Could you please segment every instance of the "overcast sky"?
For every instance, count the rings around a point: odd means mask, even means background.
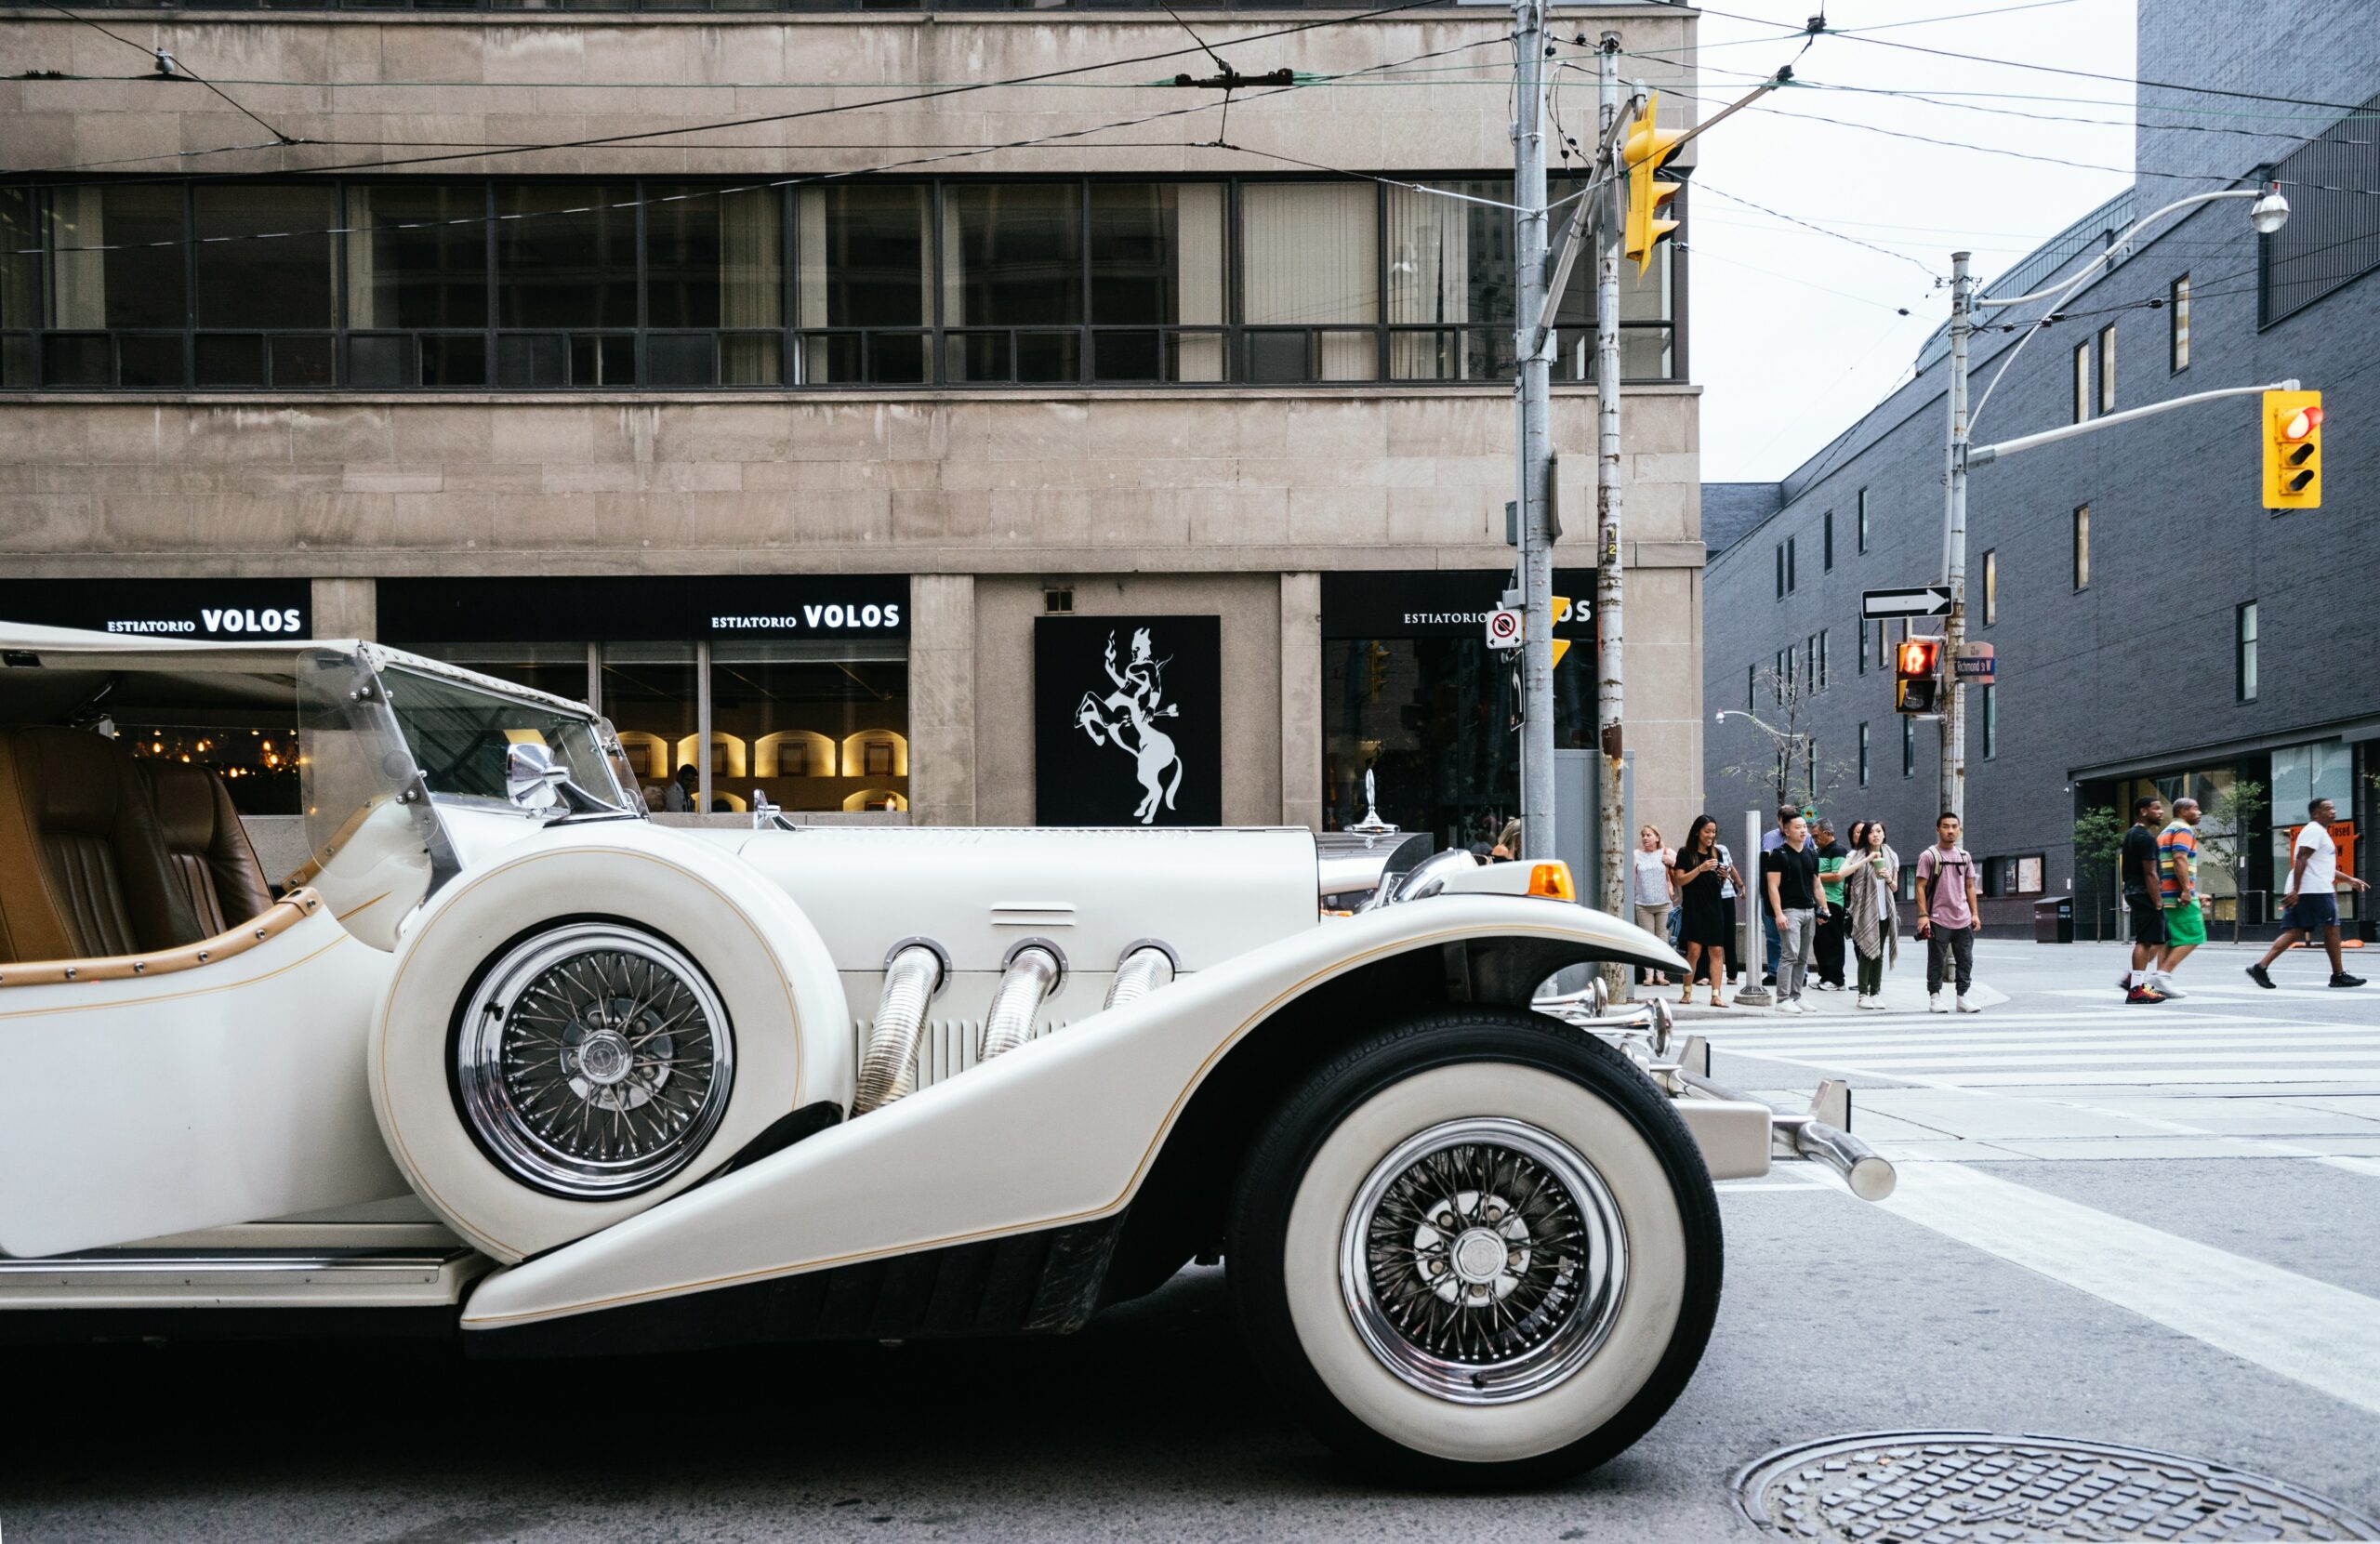
[[[1948,273],[1950,251],[1964,247],[1986,281],[2129,182],[2133,153],[2131,86],[1824,35],[1795,60],[1801,39],[1779,39],[1818,9],[1818,0],[1714,0],[1723,9],[1762,23],[1702,13],[1700,110],[1707,116],[1789,60],[1801,83],[1861,90],[1787,89],[1701,138],[1687,237],[1692,261],[1690,376],[1702,386],[1701,474],[1706,481],[1775,480],[1790,472],[1899,383],[1925,336],[1947,316],[1947,295],[1929,275]],[[1828,0],[1828,26],[1850,30],[1996,8],[2000,13],[1884,27],[1865,35],[1899,44],[2129,77],[2135,73],[2135,0],[2066,0],[2014,10],[2007,0]],[[1748,208],[1730,193],[1904,256],[1866,249]],[[1818,120],[1820,116],[1951,142],[1937,145]],[[2090,170],[1992,152],[2012,151],[2088,164]],[[1924,92],[1937,102],[1877,92]],[[2057,122],[2008,114],[2056,114]]]

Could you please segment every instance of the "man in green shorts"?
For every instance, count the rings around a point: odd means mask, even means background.
[[[2198,801],[2186,797],[2174,800],[2174,819],[2158,838],[2161,900],[2167,939],[2151,983],[2153,989],[2167,999],[2186,996],[2174,983],[2172,972],[2193,949],[2205,942],[2204,916],[2196,879],[2197,838],[2194,830],[2202,816]]]

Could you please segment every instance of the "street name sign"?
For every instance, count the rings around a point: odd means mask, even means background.
[[[1965,684],[1987,685],[1995,683],[1995,646],[1988,642],[1964,641],[1953,663],[1954,679]]]
[[[1933,617],[1946,615],[1950,608],[1951,597],[1947,586],[1924,587],[1862,591],[1862,615],[1867,618],[1894,617]]]

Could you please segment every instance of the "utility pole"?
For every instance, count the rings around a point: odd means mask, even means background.
[[[1596,395],[1598,426],[1596,528],[1597,726],[1602,762],[1599,796],[1601,908],[1616,917],[1628,916],[1626,882],[1631,843],[1625,832],[1623,733],[1624,683],[1622,635],[1623,569],[1619,285],[1627,182],[1615,153],[1598,170],[1605,175],[1605,211],[1598,228],[1596,306]],[[1623,107],[1618,71],[1620,39],[1617,32],[1604,33],[1598,48],[1599,139],[1611,141]],[[1624,996],[1624,974],[1614,984],[1616,994]]]
[[[1534,337],[1546,311],[1547,193],[1544,79],[1547,52],[1543,0],[1514,0],[1518,89],[1514,140],[1515,265],[1518,276],[1516,324],[1518,439],[1516,503],[1523,600],[1521,792],[1524,856],[1546,860],[1557,856],[1554,761],[1555,715],[1553,687],[1552,540],[1548,512],[1553,453],[1550,416],[1551,339]]]
[[[1965,630],[1966,504],[1970,425],[1968,389],[1969,339],[1973,329],[1973,297],[1969,271],[1970,254],[1963,251],[1952,254],[1951,303],[1948,401],[1949,428],[1945,486],[1946,491],[1943,582],[1951,599],[1946,624],[1943,666],[1950,673],[1943,699],[1940,809],[1964,818],[1965,774],[1964,686],[1958,675],[1957,659]]]

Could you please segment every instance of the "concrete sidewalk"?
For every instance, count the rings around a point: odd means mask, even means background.
[[[1848,988],[1839,991],[1818,989],[1814,981],[1801,999],[1806,1019],[1866,1020],[1896,1014],[1923,1014],[1926,1008],[1923,945],[1913,949],[1904,947],[1897,967],[1888,967],[1880,995],[1884,1010],[1856,1009],[1856,995]],[[1796,1017],[1778,1013],[1773,1006],[1737,1008],[1733,990],[1724,994],[1727,1006],[1714,1008],[1709,1005],[1708,984],[1697,986],[1695,1005],[1688,1007],[1677,1002],[1679,987],[1638,987],[1637,996],[1665,996],[1678,1022]],[[1969,995],[1969,1001],[1987,1010],[2007,1003],[2007,996],[1978,978]],[[1954,996],[1947,982],[1943,993],[1947,1004]]]

